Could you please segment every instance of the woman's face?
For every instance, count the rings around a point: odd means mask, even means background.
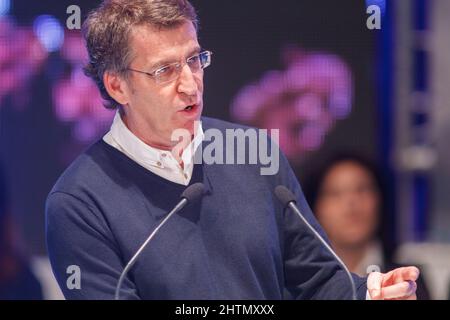
[[[331,241],[336,246],[358,246],[372,239],[377,229],[379,220],[380,198],[373,176],[368,170],[355,162],[349,161],[345,161],[337,164],[330,169],[326,175],[319,191],[319,195],[315,209],[317,217]]]

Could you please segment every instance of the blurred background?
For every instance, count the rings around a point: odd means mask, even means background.
[[[450,2],[446,0],[367,0],[199,1],[192,1],[200,16],[199,40],[203,47],[214,52],[213,65],[205,71],[205,115],[262,128],[280,128],[280,145],[294,168],[312,208],[328,234],[333,245],[352,271],[363,275],[377,267],[383,271],[394,266],[413,263],[422,266],[422,298],[448,299],[450,291],[450,154],[446,139],[450,134],[450,36]],[[46,196],[61,173],[83,150],[107,132],[114,113],[105,109],[95,85],[81,71],[87,57],[79,29],[68,29],[67,23],[73,11],[66,11],[69,6],[78,5],[82,20],[100,1],[76,0],[49,1],[0,0],[0,299],[62,299],[61,294],[53,278],[46,255],[44,221],[44,207]],[[368,29],[368,19],[379,13],[379,29]],[[367,11],[374,4],[379,12]]]

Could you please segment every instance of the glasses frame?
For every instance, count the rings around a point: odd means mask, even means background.
[[[200,69],[195,71],[190,70],[193,72],[197,72],[206,68],[211,64],[211,57],[213,52],[207,50],[199,52],[199,53],[189,57],[185,61],[179,62],[175,62],[168,64],[162,66],[151,72],[148,72],[131,68],[126,68],[126,70],[144,74],[151,77],[159,84],[163,84],[171,82],[175,80],[180,76],[182,68],[183,68],[185,64],[189,65],[189,60],[198,57],[200,64]],[[160,80],[159,75],[162,71],[164,69],[171,66],[175,66],[175,72],[176,76],[172,79],[168,80]],[[202,61],[200,57],[206,53],[206,62],[202,65]]]

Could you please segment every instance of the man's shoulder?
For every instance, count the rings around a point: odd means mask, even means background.
[[[73,161],[64,171],[60,176],[51,190],[50,194],[57,192],[74,193],[79,189],[86,185],[98,182],[102,175],[105,175],[105,170],[104,168],[108,163],[106,154],[104,144],[101,139],[90,146]]]

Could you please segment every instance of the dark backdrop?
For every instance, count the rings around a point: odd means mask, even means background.
[[[202,46],[215,52],[213,64],[205,73],[205,115],[226,119],[230,119],[229,106],[231,101],[241,87],[259,78],[266,70],[281,69],[280,51],[286,44],[296,44],[308,49],[327,51],[341,56],[351,68],[354,80],[354,96],[352,112],[348,118],[337,123],[336,127],[328,134],[321,149],[311,154],[296,171],[303,180],[314,166],[339,150],[355,150],[373,159],[377,153],[374,77],[374,33],[366,29],[365,2],[356,0],[293,0],[273,1],[247,0],[241,1],[199,0],[193,2],[199,12],[201,27],[199,35]],[[57,178],[78,152],[82,151],[89,143],[82,144],[73,142],[67,125],[56,118],[52,111],[50,83],[57,80],[59,64],[58,53],[52,53],[42,70],[30,81],[28,94],[31,98],[26,108],[14,108],[12,99],[3,100],[0,110],[1,147],[12,194],[12,210],[18,217],[32,253],[45,253],[44,232],[44,204],[46,196]],[[54,15],[65,25],[67,5],[79,4],[83,16],[99,1],[37,1],[13,0],[11,12],[21,26],[30,26],[37,15],[44,14]],[[61,156],[60,150],[73,144],[72,152]]]

